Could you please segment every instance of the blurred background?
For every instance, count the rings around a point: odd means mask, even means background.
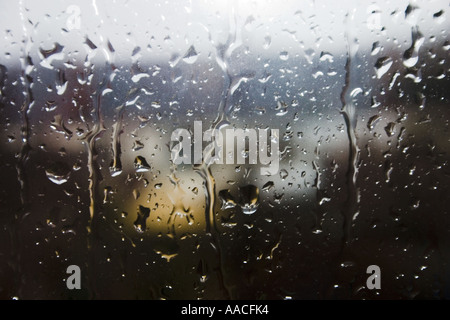
[[[0,299],[450,299],[449,143],[450,26],[448,1],[270,1],[183,0],[167,1],[77,1],[40,2],[23,0],[15,2],[0,1],[0,163],[2,176],[0,191]],[[170,160],[171,134],[177,127],[193,131],[195,121],[201,121],[206,128],[279,129],[280,152],[280,171],[274,176],[261,175],[260,165],[173,165]],[[67,266],[78,265],[81,270],[81,290],[66,289]],[[366,286],[368,265],[381,267],[381,290],[369,290]]]

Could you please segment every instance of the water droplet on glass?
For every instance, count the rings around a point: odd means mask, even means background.
[[[420,12],[420,11],[419,7],[411,4],[409,4],[406,9],[405,12],[405,20],[411,25],[417,25],[418,19]]]
[[[132,81],[135,83],[139,82],[141,79],[150,77],[150,75],[146,73],[140,73],[132,76]]]
[[[156,108],[154,109],[159,109],[161,106],[160,102],[154,101],[151,103],[151,107]]]
[[[45,170],[46,175],[49,180],[58,185],[59,185],[63,184],[67,182],[69,178],[71,173],[71,169],[66,163],[60,162],[55,162],[57,163],[53,163],[50,167]]]
[[[138,156],[135,158],[134,165],[136,172],[145,172],[149,171],[151,167],[150,166],[147,162],[145,158],[141,156]]]
[[[231,208],[234,208],[237,204],[236,205],[236,201],[234,198],[231,194],[229,190],[221,190],[218,195],[222,202],[221,209],[224,210]]]
[[[277,104],[275,110],[277,111],[276,114],[278,116],[283,116],[283,115],[287,114],[288,110],[288,105],[286,103],[279,101],[277,101]]]
[[[279,173],[280,178],[283,180],[287,178],[288,177],[288,173],[287,170],[283,169],[281,169]]]
[[[135,140],[133,144],[132,150],[135,151],[141,150],[144,146],[144,144],[138,140]]]
[[[282,51],[279,56],[281,60],[285,61],[289,59],[289,55],[287,51]]]
[[[55,102],[56,101],[46,101],[45,103],[45,107],[44,107],[47,112],[50,112],[56,110],[57,106]]]
[[[184,62],[188,64],[192,64],[196,62],[198,57],[198,54],[195,49],[194,46],[190,46],[186,53],[184,54],[183,58],[182,58]]]
[[[407,49],[404,53],[403,58],[403,63],[406,67],[411,68],[416,65],[419,59],[419,50],[423,43],[424,43],[425,39],[418,29],[419,28],[413,28],[412,33],[412,43],[411,47]]]
[[[240,187],[239,189],[240,193],[240,197],[239,204],[244,214],[251,214],[255,213],[259,205],[259,188],[253,185],[246,185],[248,186]]]
[[[104,188],[104,193],[103,204],[105,204],[109,202],[110,200],[110,196],[113,192],[112,193],[112,188],[108,186]]]
[[[372,44],[371,55],[373,55],[373,56],[379,53],[380,52],[382,47],[381,46],[379,42],[380,41],[377,41]]]
[[[267,192],[273,189],[274,187],[274,183],[273,181],[269,181],[263,185],[262,189],[263,191],[267,191]]]
[[[393,62],[392,58],[388,57],[382,57],[378,59],[375,65],[375,69],[377,78],[379,79],[389,70],[393,63]]]
[[[271,37],[269,36],[265,36],[264,38],[264,42],[263,47],[265,50],[269,49],[269,48],[271,45]]]
[[[381,116],[377,115],[373,115],[375,116],[370,117],[367,124],[367,128],[370,130],[374,130],[373,129],[378,121],[381,119]]]
[[[433,14],[433,17],[438,24],[440,24],[444,22],[445,20],[444,10],[441,10]]]
[[[334,58],[332,54],[328,52],[321,52],[319,60],[322,61],[327,61],[331,63],[334,61]]]
[[[390,137],[394,135],[395,131],[395,123],[391,122],[385,127],[385,130],[388,136]]]
[[[139,205],[137,214],[137,218],[134,222],[135,229],[140,233],[141,233],[145,232],[146,228],[146,221],[150,214],[150,208],[149,208]]]

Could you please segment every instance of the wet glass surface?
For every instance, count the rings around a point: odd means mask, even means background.
[[[450,252],[449,189],[450,185],[449,84],[450,17],[447,1],[310,1],[113,1],[60,1],[47,6],[34,0],[3,4],[0,13],[0,173],[0,299],[446,299],[450,298]],[[267,172],[259,143],[254,164],[250,139],[232,163],[207,163],[208,147],[201,134],[211,128],[223,133],[231,128],[264,133],[277,147],[277,171]],[[175,143],[171,134],[180,128],[192,136],[192,158],[205,154],[199,162],[176,164],[172,155]],[[69,265],[80,266],[81,290],[69,290],[65,282]],[[380,266],[381,289],[369,289],[367,267]],[[237,163],[240,154],[246,163]]]

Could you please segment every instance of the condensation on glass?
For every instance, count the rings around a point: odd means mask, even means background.
[[[447,1],[237,1],[214,0],[142,1],[62,1],[47,3],[26,0],[4,4],[0,14],[0,144],[1,148],[0,227],[0,298],[5,299],[136,299],[375,299],[450,298],[449,143],[450,10]],[[279,164],[277,174],[263,174],[260,163],[212,164],[204,162],[176,165],[171,157],[173,131],[185,128],[195,141],[194,124],[201,120],[202,129],[277,130]],[[68,265],[80,266],[81,289],[69,290],[65,284]],[[369,289],[367,267],[377,265],[381,273],[381,289]]]

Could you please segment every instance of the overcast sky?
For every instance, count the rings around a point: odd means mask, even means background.
[[[411,28],[417,26],[428,42],[433,35],[438,40],[446,37],[449,29],[448,2],[440,0],[428,1],[349,1],[343,2],[332,0],[302,1],[289,0],[235,1],[217,0],[135,1],[116,1],[88,0],[74,3],[70,1],[47,1],[50,5],[43,5],[43,1],[26,1],[12,2],[2,1],[0,13],[0,28],[2,35],[0,62],[7,65],[18,63],[17,58],[20,54],[20,42],[28,36],[43,49],[51,49],[57,41],[69,51],[88,49],[84,43],[87,36],[97,47],[106,47],[109,41],[114,48],[116,61],[129,61],[133,51],[140,47],[140,57],[166,61],[175,54],[182,55],[193,45],[200,58],[206,58],[219,43],[225,43],[229,33],[236,33],[238,38],[251,52],[269,56],[285,51],[290,55],[327,51],[337,55],[347,50],[345,32],[351,40],[357,39],[358,50],[369,51],[375,41],[405,49],[411,45]],[[405,20],[405,14],[408,4],[414,9]]]

